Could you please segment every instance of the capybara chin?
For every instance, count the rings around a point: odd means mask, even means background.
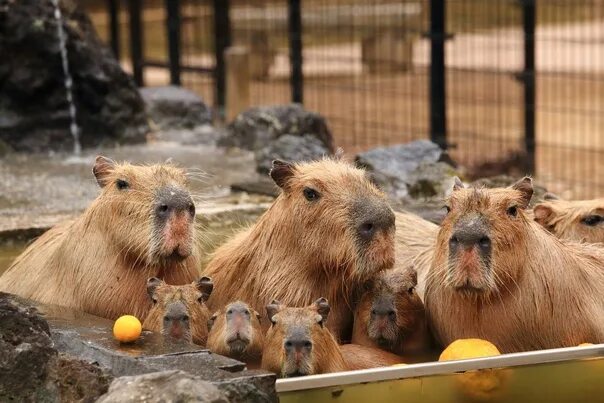
[[[366,280],[382,270],[392,267],[394,260],[395,217],[384,195],[368,179],[366,172],[340,160],[324,159],[316,162],[293,164],[275,160],[270,175],[282,191],[267,212],[250,228],[240,233],[217,250],[204,272],[215,280],[217,289],[208,302],[211,309],[217,309],[236,299],[247,301],[258,312],[266,301],[276,298],[288,305],[302,307],[322,296],[328,297],[332,305],[332,318],[328,326],[338,338],[349,340],[352,321],[352,292]],[[263,327],[269,326],[265,320]]]
[[[434,258],[426,289],[426,306],[430,324],[438,341],[444,346],[457,339],[472,338],[486,339],[498,346],[502,352],[511,352],[572,346],[583,342],[604,343],[604,269],[604,253],[599,246],[559,240],[527,216],[526,209],[532,194],[531,178],[524,178],[510,188],[486,189],[466,189],[458,181],[447,203],[448,211],[438,235]]]
[[[550,195],[546,200],[535,205],[533,209],[534,220],[559,238],[564,239],[592,243],[604,243],[604,199],[599,199],[576,201],[568,201],[555,198]]]
[[[320,298],[312,304],[303,308],[294,308],[285,306],[278,301],[274,300],[266,307],[268,317],[272,324],[266,335],[264,352],[261,365],[262,369],[276,373],[280,377],[291,377],[345,371],[347,368],[337,342],[327,327],[326,323],[330,309],[328,301],[324,298]]]
[[[363,292],[355,309],[352,343],[367,346],[384,349],[399,355],[419,353],[425,351],[429,348],[429,340],[427,334],[424,306],[416,291],[417,281],[417,274],[411,267],[406,270],[398,269],[386,270],[365,284]]]
[[[70,307],[113,320],[124,313],[144,318],[149,307],[145,286],[148,277],[159,277],[171,284],[183,284],[193,282],[198,276],[198,255],[194,225],[195,206],[187,189],[186,175],[183,170],[169,164],[142,166],[116,162],[99,155],[92,170],[101,189],[100,194],[79,218],[58,225],[46,232],[23,252],[0,279],[0,290],[45,303]]]
[[[207,323],[210,317],[210,312],[205,304],[213,289],[213,281],[207,277],[202,277],[190,284],[178,286],[168,284],[154,277],[147,280],[147,290],[152,306],[143,324],[143,328],[161,333],[165,341],[172,342],[191,342],[205,346],[208,334]]]
[[[249,365],[257,367],[260,363],[264,345],[264,334],[261,327],[260,320],[261,316],[247,304],[241,301],[236,301],[226,305],[225,307],[212,315],[208,322],[208,328],[209,330],[207,347],[211,352],[227,356],[245,362]]]

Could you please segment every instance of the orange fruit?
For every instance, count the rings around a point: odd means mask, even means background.
[[[496,346],[486,340],[478,339],[459,339],[450,344],[441,354],[438,361],[444,361],[494,356],[500,355],[500,353]]]
[[[113,328],[113,334],[116,340],[125,343],[132,342],[136,340],[140,337],[142,331],[142,327],[141,323],[135,316],[129,315],[125,315],[118,318],[115,322]]]

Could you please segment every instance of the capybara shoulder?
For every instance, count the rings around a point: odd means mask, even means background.
[[[192,342],[205,346],[208,334],[207,323],[210,317],[210,313],[205,303],[212,292],[213,286],[212,280],[207,277],[202,277],[196,281],[190,284],[178,286],[170,285],[157,278],[150,278],[147,282],[147,290],[152,306],[143,324],[143,328],[161,333],[165,340],[171,342]]]
[[[373,347],[355,344],[345,344],[340,346],[341,351],[348,370],[357,370],[382,367],[390,366],[403,363],[402,358],[395,354]]]
[[[183,284],[191,282],[197,277],[199,259],[194,224],[195,208],[187,187],[187,177],[184,170],[170,164],[136,165],[115,162],[105,157],[97,157],[93,171],[101,192],[83,214],[74,220],[55,226],[27,248],[0,279],[0,290],[16,294],[45,303],[65,306],[112,319],[124,314],[132,314],[142,318],[147,314],[148,306],[145,284],[147,278],[156,276],[172,284]]]
[[[315,162],[292,164],[275,160],[270,175],[282,192],[267,211],[253,226],[233,238],[217,250],[204,272],[214,279],[218,288],[208,303],[215,311],[234,299],[246,301],[259,312],[265,302],[275,298],[290,306],[305,306],[322,296],[328,297],[332,306],[332,316],[328,326],[338,338],[349,340],[352,328],[352,314],[351,299],[353,291],[379,271],[392,267],[394,260],[394,248],[395,218],[384,194],[373,185],[364,171],[340,160],[325,159]],[[264,321],[263,327],[268,327],[268,321]]]
[[[448,211],[438,235],[434,257],[426,288],[426,306],[430,325],[438,341],[445,346],[458,339],[475,338],[486,339],[498,346],[503,352],[511,352],[572,346],[583,342],[604,343],[604,316],[601,311],[604,304],[604,255],[602,248],[592,245],[559,240],[530,218],[526,210],[532,194],[531,178],[524,178],[509,188],[485,189],[465,188],[458,180],[447,202]]]

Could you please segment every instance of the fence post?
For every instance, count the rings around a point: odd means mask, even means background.
[[[536,87],[535,64],[535,39],[536,17],[536,0],[522,0],[523,14],[524,48],[524,70],[522,75],[524,86],[524,116],[525,134],[526,168],[530,174],[535,174],[535,149],[536,113]]]
[[[229,0],[213,0],[214,16],[214,29],[215,63],[215,72],[214,76],[215,82],[215,102],[220,114],[224,114],[225,100],[226,77],[224,53],[231,44],[231,32],[229,11],[230,9],[230,4]]]
[[[430,0],[430,31],[431,51],[430,74],[430,134],[431,140],[437,144],[443,149],[447,148],[446,90],[445,51],[446,31],[446,0]]]
[[[246,47],[238,46],[232,46],[225,50],[226,78],[226,97],[225,116],[227,121],[233,120],[237,115],[250,107],[250,73],[249,52]]]
[[[302,66],[303,62],[302,49],[302,29],[301,6],[301,0],[288,0],[288,28],[289,50],[289,56],[291,68],[290,82],[292,97],[292,102],[303,104],[303,77]]]
[[[130,49],[134,81],[139,86],[144,86],[143,65],[143,38],[141,22],[141,0],[129,0],[129,14],[130,36]]]
[[[180,41],[181,37],[180,32],[181,21],[180,10],[180,0],[165,0],[166,14],[167,12],[166,21],[168,36],[169,70],[170,68],[170,81],[172,85],[181,85],[180,74]]]
[[[110,42],[111,48],[115,56],[118,61],[120,60],[120,46],[119,23],[119,0],[107,0],[108,8],[109,20]]]

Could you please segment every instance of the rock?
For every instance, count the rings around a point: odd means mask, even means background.
[[[227,403],[228,401],[215,386],[183,371],[163,371],[143,375],[122,377],[113,381],[107,393],[99,399],[97,403],[142,402],[198,402]]]
[[[410,198],[421,198],[444,197],[452,182],[452,178],[456,174],[452,166],[447,163],[448,157],[438,145],[428,140],[418,140],[410,143],[375,149],[356,155],[356,164],[368,170],[376,183],[395,200]]]
[[[57,31],[57,21],[54,16],[55,10],[51,1],[26,0],[14,1],[0,1],[0,54],[4,57],[0,67],[0,139],[16,151],[73,150],[73,140],[70,130],[71,121],[65,87],[65,80]],[[101,43],[89,18],[75,1],[61,0],[60,4],[67,41],[69,69],[73,77],[73,92],[82,147],[91,147],[104,144],[143,142],[149,129],[142,99],[132,79],[124,72],[107,47]]]
[[[269,173],[272,165],[272,160],[279,159],[291,162],[311,161],[316,160],[331,154],[330,150],[316,137],[308,134],[301,136],[286,134],[271,142],[265,147],[255,151],[256,169],[258,173]]]
[[[49,389],[55,391],[60,398],[59,401],[72,402],[93,402],[102,395],[106,393],[113,378],[97,365],[71,358],[63,354],[59,354],[52,362],[49,368],[49,375],[47,383]]]
[[[231,185],[231,190],[238,192],[244,192],[248,193],[273,197],[277,197],[280,193],[280,189],[279,189],[271,178],[267,176],[263,176],[257,179],[259,180],[242,182],[235,183]]]
[[[197,126],[191,129],[168,129],[157,132],[153,134],[152,138],[156,140],[173,142],[184,145],[210,145],[215,146],[223,138],[225,134],[223,129],[207,124],[205,125]]]
[[[163,87],[152,87],[142,88],[140,91],[146,106],[149,117],[160,130],[183,129],[192,129],[198,126],[212,124],[212,112],[199,95],[182,87],[170,86]]]

